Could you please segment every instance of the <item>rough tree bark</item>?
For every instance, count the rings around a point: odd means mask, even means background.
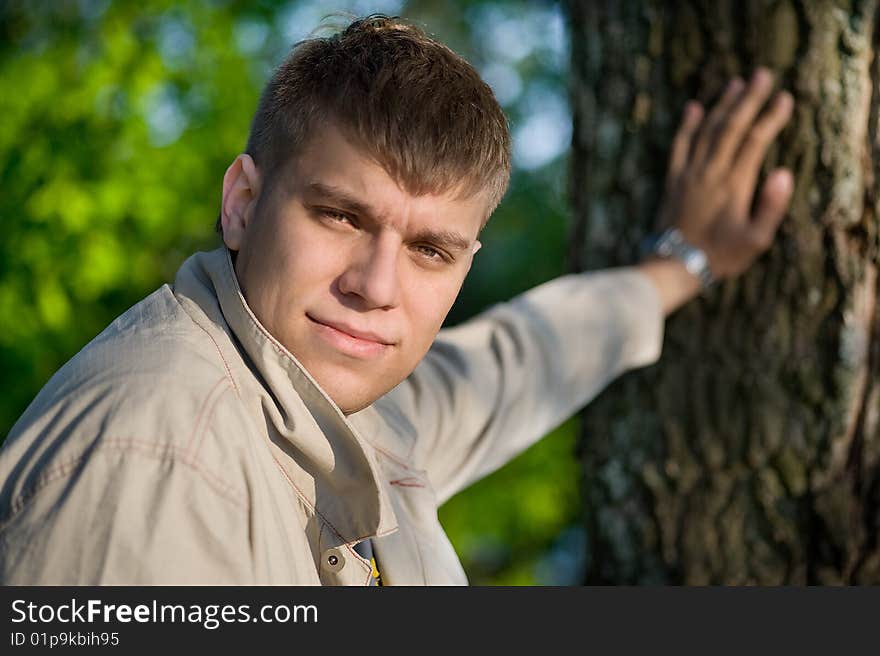
[[[878,227],[880,223],[880,17],[877,0],[743,0],[662,2],[658,0],[570,0],[567,9],[572,38],[572,100],[575,119],[572,164],[573,227],[570,256],[575,271],[634,262],[639,240],[651,229],[665,172],[668,147],[687,97],[710,101],[733,74],[747,75],[758,64],[770,66],[796,99],[795,116],[769,157],[768,166],[787,165],[795,171],[796,187],[792,208],[772,249],[744,277],[719,285],[668,320],[662,359],[657,365],[623,377],[587,408],[583,416],[584,500],[589,541],[587,583],[880,584],[880,308],[878,304]]]

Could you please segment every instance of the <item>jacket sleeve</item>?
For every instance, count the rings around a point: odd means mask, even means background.
[[[0,582],[6,585],[61,585],[246,584],[252,582],[247,516],[240,502],[212,481],[206,481],[196,465],[158,452],[150,445],[141,451],[127,443],[122,450],[110,442],[98,446],[84,459],[61,464],[45,473],[40,488],[18,502],[16,510],[0,527]]]
[[[660,356],[664,321],[657,292],[648,277],[631,267],[558,277],[492,309],[459,326],[442,330],[416,371],[384,398],[416,433],[412,456],[415,465],[426,471],[440,504],[472,483],[503,465],[582,407],[616,376],[628,369],[652,363]]]

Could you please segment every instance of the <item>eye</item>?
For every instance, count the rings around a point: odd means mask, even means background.
[[[431,246],[427,245],[416,245],[412,248],[419,254],[419,256],[428,261],[434,263],[449,262],[450,258],[446,254]]]
[[[336,210],[325,208],[320,210],[322,216],[326,218],[331,223],[346,225],[356,226],[356,225],[352,217],[345,213]]]

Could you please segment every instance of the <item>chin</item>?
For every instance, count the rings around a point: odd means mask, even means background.
[[[346,416],[365,409],[387,393],[401,381],[395,379],[394,385],[389,386],[385,383],[380,387],[370,387],[365,385],[358,387],[347,385],[343,388],[330,386],[326,387],[322,386],[327,394]]]
[[[356,405],[350,407],[346,407],[340,406],[340,410],[342,411],[343,415],[347,417],[360,411],[368,407],[372,403],[368,403],[364,404]]]
[[[364,390],[360,390],[358,394],[334,394],[327,390],[328,395],[340,409],[344,415],[348,416],[366,408],[382,395],[370,394]]]
[[[329,378],[312,374],[316,381],[327,395],[340,409],[347,416],[367,407],[382,395],[384,391],[371,390],[367,385],[352,384],[354,376],[347,376],[348,380],[340,381],[338,375]],[[339,381],[343,384],[334,384]]]
[[[365,371],[360,367],[337,363],[331,364],[325,361],[313,369],[307,363],[303,364],[323,390],[346,416],[364,409],[391,390],[405,378],[397,367],[380,367],[373,365],[371,370]]]

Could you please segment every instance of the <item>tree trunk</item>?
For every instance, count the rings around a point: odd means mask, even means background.
[[[660,198],[669,145],[688,97],[710,103],[733,74],[745,76],[758,64],[769,66],[796,98],[794,118],[768,156],[767,168],[784,165],[795,171],[796,187],[792,207],[771,250],[744,276],[721,284],[677,312],[667,323],[663,356],[658,364],[621,378],[584,411],[582,426],[585,519],[589,538],[587,583],[782,584],[880,584],[880,309],[878,305],[878,227],[880,220],[880,13],[877,0],[743,0],[663,2],[656,0],[570,0],[573,114],[572,197],[575,219],[570,245],[571,268],[579,271],[634,262],[639,240],[651,229]]]

